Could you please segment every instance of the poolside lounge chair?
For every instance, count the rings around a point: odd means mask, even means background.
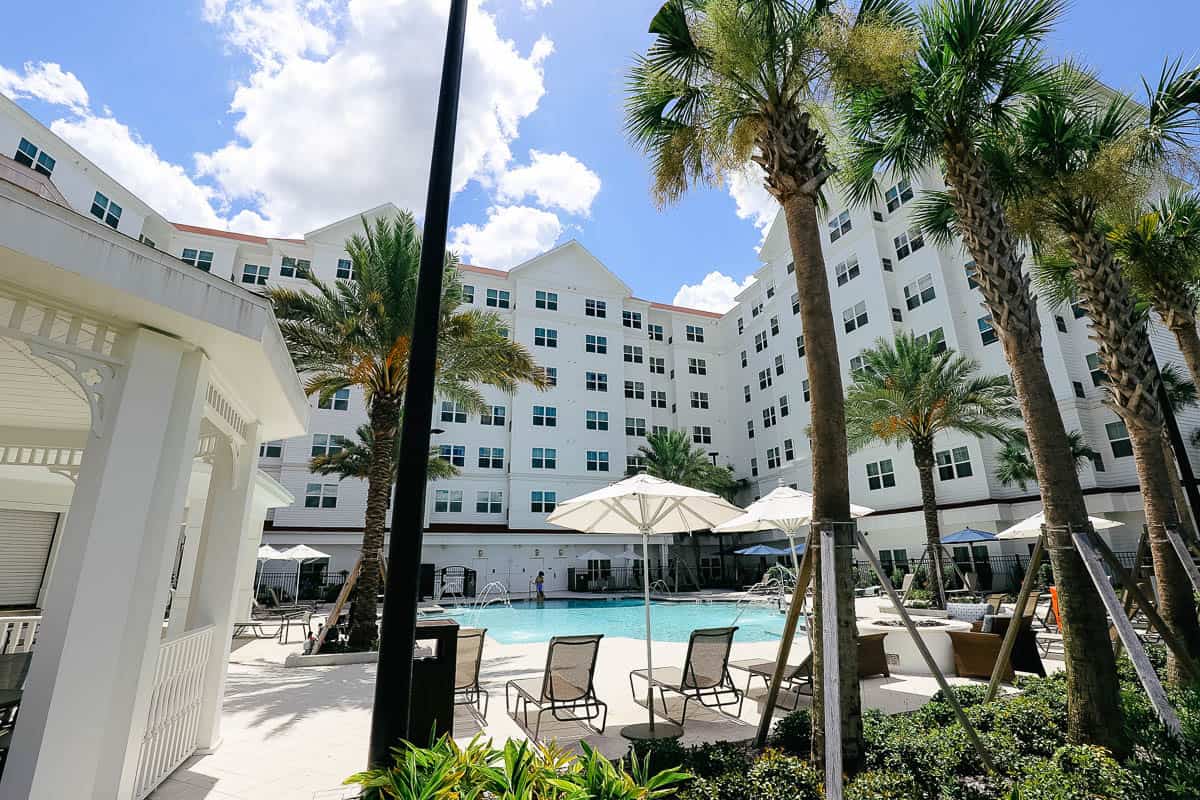
[[[454,699],[455,705],[469,705],[480,711],[485,721],[490,698],[488,691],[480,686],[479,678],[482,654],[486,632],[486,628],[459,628],[457,642]]]
[[[962,574],[963,582],[963,587],[959,589],[947,590],[945,594],[947,598],[975,597],[977,595],[978,575],[974,572],[966,572]]]
[[[890,677],[890,671],[883,643],[887,633],[860,634],[857,641],[858,663],[858,678],[879,676]],[[813,694],[811,651],[798,666],[788,666],[784,674],[784,681],[777,699],[777,706],[788,711],[795,710],[795,702],[800,696]],[[768,686],[774,671],[775,662],[767,659],[748,659],[729,663],[731,667],[744,670],[749,673],[745,693],[750,694],[751,681],[757,676]],[[792,704],[787,706],[789,699]]]
[[[551,712],[556,720],[584,722],[590,726],[593,720],[600,718],[599,732],[603,733],[606,724],[607,704],[598,699],[593,684],[598,646],[603,634],[555,637],[549,641],[545,671],[541,678],[508,681],[505,687],[506,711],[515,718],[519,710],[523,710],[524,725],[528,731],[528,711],[531,704],[537,709],[534,738],[538,738],[542,715]],[[516,693],[510,708],[510,690]]]
[[[696,700],[706,707],[719,709],[736,704],[740,716],[745,694],[735,686],[729,672],[729,655],[736,626],[694,630],[691,634],[683,668],[655,668],[653,686],[658,688],[662,699],[664,716],[669,716],[666,712],[666,690],[684,696],[684,704],[678,724],[685,724],[687,703]],[[639,696],[634,686],[633,677],[648,680],[647,669],[633,670],[629,675],[631,690],[635,699]]]
[[[998,660],[1005,633],[1012,619],[1008,617],[991,617],[991,630],[984,632],[982,623],[976,631],[948,631],[952,645],[957,676],[989,678]],[[1014,676],[1014,670],[1031,673],[1044,677],[1045,671],[1028,618],[1020,617],[1020,625],[1008,665],[1002,677],[1011,682]]]

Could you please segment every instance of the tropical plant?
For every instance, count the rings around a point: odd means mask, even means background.
[[[833,66],[887,80],[875,69],[880,51],[904,51],[912,47],[912,12],[904,0],[861,0],[854,11],[838,0],[667,0],[650,23],[654,41],[644,55],[638,55],[629,75],[625,125],[631,139],[650,156],[655,198],[662,203],[676,201],[693,185],[717,182],[755,163],[761,168],[765,187],[781,204],[790,242],[808,352],[807,367],[811,390],[813,519],[851,522],[841,368],[818,218],[824,185],[834,171],[826,150],[823,103],[833,91]],[[842,746],[846,768],[853,773],[861,755],[860,704],[853,625],[837,626]],[[851,548],[838,548],[838,618],[854,618]],[[825,653],[817,636],[814,655],[816,729],[821,730]],[[792,604],[784,630],[793,631],[801,602]],[[781,638],[779,661],[786,661],[791,636]],[[823,734],[817,733],[813,752],[823,754]],[[815,612],[821,618],[820,590]]]
[[[297,370],[304,375],[305,392],[328,401],[337,390],[357,385],[365,392],[371,432],[371,460],[367,469],[368,488],[359,580],[355,583],[349,639],[351,648],[367,649],[377,640],[376,602],[380,590],[378,561],[384,540],[387,511],[395,467],[395,446],[406,385],[421,248],[420,236],[411,213],[403,212],[393,218],[381,218],[345,243],[357,278],[326,283],[311,275],[305,291],[273,286],[266,293],[273,305]],[[436,395],[473,411],[485,407],[479,385],[489,385],[511,393],[523,382],[542,388],[544,376],[523,346],[508,339],[504,323],[496,315],[474,309],[460,312],[461,288],[454,255],[446,254],[440,312]]]
[[[1068,663],[1072,740],[1099,743],[1120,751],[1118,686],[1103,607],[1080,558],[1071,545],[1068,530],[1087,526],[1087,511],[1071,453],[1070,444],[1045,364],[1037,309],[1023,265],[1023,253],[985,159],[985,152],[1013,127],[1020,109],[1043,94],[1060,91],[1058,71],[1045,61],[1041,43],[1065,8],[1065,0],[935,0],[920,9],[920,40],[915,57],[901,57],[899,81],[852,80],[839,97],[849,143],[845,159],[845,181],[852,199],[865,204],[878,195],[877,175],[883,172],[911,177],[938,168],[949,186],[945,196],[956,215],[955,229],[975,263],[975,277],[1006,357],[1026,426],[1050,534],[1050,556],[1058,582],[1060,611],[1066,620],[1065,658]]]
[[[311,472],[322,475],[337,475],[341,481],[347,478],[368,479],[369,469],[373,459],[374,437],[370,425],[364,424],[357,427],[355,432],[357,441],[345,440],[339,449],[333,452],[311,457],[309,467]],[[437,448],[433,446],[430,450],[427,472],[428,479],[432,480],[453,477],[459,474],[459,470],[447,461],[439,458]],[[393,446],[393,482],[395,479],[396,467],[398,463],[399,435]]]
[[[1005,375],[979,375],[979,362],[946,348],[943,342],[918,339],[910,333],[901,333],[892,343],[882,339],[861,353],[864,365],[855,372],[845,400],[848,441],[852,452],[876,443],[910,445],[919,477],[928,553],[933,566],[931,587],[934,603],[940,607],[945,604],[945,587],[940,556],[942,548],[934,477],[935,459],[934,442],[940,435],[958,433],[976,437],[1010,438],[1014,430],[1004,422],[1020,416],[1012,386]]]
[[[1023,491],[1027,489],[1027,485],[1032,482],[1036,483],[1036,472],[1030,456],[1027,435],[1021,430],[1017,430],[1005,441],[1003,446],[997,454],[996,476],[1004,486],[1017,485]],[[1095,452],[1087,443],[1080,431],[1069,431],[1068,436],[1073,462],[1077,470],[1086,463],[1090,463]]]

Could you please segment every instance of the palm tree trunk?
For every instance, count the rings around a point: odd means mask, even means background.
[[[1122,737],[1119,687],[1104,608],[1080,558],[1065,530],[1068,525],[1083,528],[1088,524],[1086,507],[1074,465],[1069,440],[1044,362],[1038,316],[1016,239],[992,188],[984,165],[977,152],[963,144],[948,142],[944,152],[947,179],[967,249],[976,262],[978,283],[1001,341],[1020,403],[1049,531],[1048,547],[1059,592],[1068,688],[1068,735],[1071,741],[1100,744],[1121,756],[1127,747]]]
[[[380,557],[386,532],[386,517],[393,478],[394,451],[400,408],[396,400],[377,395],[372,399],[369,417],[374,442],[368,476],[368,486],[361,556],[361,567],[353,595],[349,637],[349,646],[354,649],[368,649],[377,641],[378,633],[376,614],[377,599],[380,589]]]
[[[1192,542],[1196,541],[1196,533],[1192,522],[1191,507],[1175,464],[1175,453],[1165,429],[1161,438],[1164,461],[1167,467],[1176,514],[1181,531],[1184,535],[1185,541]]]
[[[935,484],[933,473],[935,459],[931,442],[913,442],[914,459],[919,475],[924,519],[927,542],[926,548],[930,559],[930,578],[934,608],[945,608],[945,586],[941,562],[941,544]]]
[[[1196,320],[1193,315],[1176,312],[1165,317],[1169,322],[1169,327],[1175,338],[1192,378],[1193,382],[1200,386],[1200,335],[1197,331]]]
[[[849,522],[849,476],[843,388],[827,274],[822,252],[821,234],[816,205],[809,195],[792,194],[783,203],[793,258],[807,350],[807,365],[811,394],[813,519]],[[861,704],[858,678],[852,547],[838,547],[836,553],[838,636],[838,665],[843,766],[850,775],[856,772],[862,759],[862,733]],[[826,660],[820,636],[814,636],[813,758],[823,760],[825,749],[823,722],[826,711],[821,703]],[[814,611],[819,621],[823,615],[819,548],[814,565],[816,584]]]

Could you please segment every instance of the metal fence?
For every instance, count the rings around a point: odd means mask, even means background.
[[[1022,554],[1000,554],[989,556],[986,560],[978,558],[968,561],[957,561],[958,569],[965,573],[970,571],[976,575],[976,590],[983,592],[1017,592],[1028,568],[1030,556]],[[893,563],[888,577],[893,577],[898,572],[902,575],[916,570],[927,574],[929,563],[922,564],[915,560]],[[860,585],[877,585],[877,581],[868,561],[857,561],[855,567]],[[942,571],[949,589],[961,588],[961,582],[950,558],[943,558]],[[1114,553],[1125,569],[1131,569],[1136,559],[1136,553],[1130,550]],[[1148,571],[1152,568],[1148,555],[1143,564],[1143,571]],[[1049,576],[1049,559],[1045,558],[1041,567]]]
[[[283,604],[295,602],[334,602],[349,574],[343,571],[330,574],[323,569],[318,571],[302,571],[299,577],[299,591],[297,597],[297,578],[296,571],[268,571],[259,573],[257,577],[257,599],[260,604],[272,605],[277,601]]]

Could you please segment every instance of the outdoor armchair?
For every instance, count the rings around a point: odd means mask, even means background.
[[[1012,621],[1010,617],[991,617],[991,628],[985,632],[980,624],[980,630],[948,632],[953,648],[956,672],[961,677],[990,678],[999,657],[1004,635]],[[1002,675],[1003,680],[1011,682],[1014,677],[1014,670],[1045,676],[1045,669],[1037,650],[1036,641],[1027,618],[1022,617],[1018,619],[1020,625],[1009,662]]]
[[[706,707],[719,709],[736,704],[740,716],[745,694],[735,686],[729,672],[729,656],[733,637],[738,627],[695,629],[690,636],[687,653],[682,669],[670,667],[655,669],[652,686],[658,688],[662,699],[664,716],[670,718],[666,711],[666,691],[685,697],[679,724],[684,724],[688,702],[696,700]],[[639,698],[633,682],[634,676],[649,682],[648,670],[641,669],[630,672],[629,679],[634,699]]]
[[[488,691],[480,686],[479,679],[482,655],[486,631],[486,628],[460,628],[458,633],[454,695],[455,705],[469,705],[480,711],[485,721],[490,697]]]
[[[598,731],[602,734],[606,724],[607,704],[599,700],[594,689],[594,675],[599,642],[604,635],[590,635],[555,637],[549,641],[546,666],[542,677],[533,679],[507,681],[505,689],[506,709],[513,718],[522,711],[525,729],[529,727],[529,706],[533,705],[537,710],[533,739],[538,739],[542,716],[550,712],[556,720],[582,722],[589,725],[597,718],[601,719]]]

